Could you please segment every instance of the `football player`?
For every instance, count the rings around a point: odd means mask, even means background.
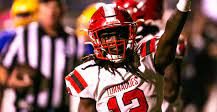
[[[78,110],[80,112],[121,112],[133,111],[144,112],[156,112],[161,111],[162,95],[161,86],[162,82],[160,74],[164,74],[164,71],[167,65],[171,63],[175,56],[176,47],[178,38],[186,20],[188,13],[190,10],[190,4],[191,0],[180,0],[177,6],[177,10],[173,16],[168,20],[164,34],[161,37],[156,50],[155,49],[155,40],[152,41],[146,44],[147,49],[143,49],[144,55],[139,57],[134,48],[135,44],[136,29],[136,25],[135,23],[127,11],[112,4],[105,5],[96,11],[91,18],[88,31],[94,47],[94,55],[91,55],[84,63],[77,67],[65,78],[68,92],[72,95],[80,98],[80,102]]]

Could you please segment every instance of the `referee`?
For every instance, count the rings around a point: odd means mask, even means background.
[[[69,111],[68,108],[68,99],[64,97],[65,93],[64,75],[70,72],[73,68],[79,61],[78,59],[82,56],[83,52],[83,46],[82,42],[77,39],[74,35],[69,35],[64,29],[61,23],[62,12],[62,5],[60,0],[40,0],[39,11],[39,22],[34,22],[25,27],[20,27],[16,29],[16,36],[9,46],[1,61],[0,71],[0,75],[8,77],[7,80],[8,81],[0,79],[0,84],[4,84],[8,87],[14,88],[16,93],[14,105],[16,112],[25,111],[51,111],[53,112],[58,111],[65,112]],[[31,72],[28,74],[22,73],[18,73],[24,70],[29,68]],[[6,103],[7,99],[2,102]],[[14,72],[15,69],[17,72]],[[6,109],[7,112],[7,106]]]

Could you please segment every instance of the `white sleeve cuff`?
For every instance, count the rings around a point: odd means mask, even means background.
[[[176,6],[178,10],[182,12],[186,12],[191,11],[191,0],[179,0],[179,1]]]

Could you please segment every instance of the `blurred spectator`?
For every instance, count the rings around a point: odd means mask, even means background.
[[[61,20],[63,15],[62,4],[60,0],[40,0],[39,11],[38,16],[39,22],[34,22],[25,27],[20,27],[16,29],[16,36],[9,46],[7,51],[1,61],[0,73],[2,76],[9,77],[7,81],[7,87],[13,88],[16,90],[15,99],[10,99],[15,101],[14,106],[16,111],[53,111],[51,112],[60,111],[65,112],[69,111],[68,104],[69,106],[68,98],[65,98],[64,75],[70,72],[73,68],[79,61],[78,58],[82,57],[83,51],[83,46],[82,41],[76,38],[75,34],[68,34],[62,25]],[[7,104],[8,99],[3,99],[2,111],[9,112],[7,111],[13,107],[6,107],[8,106],[12,106]],[[21,71],[20,68],[26,69]]]
[[[206,112],[217,112],[216,106],[211,106],[217,104],[217,96],[212,94],[216,94],[217,70],[217,33],[216,34],[217,28],[217,15],[216,11],[217,1],[215,0],[196,0],[194,4],[192,11],[193,15],[192,19],[192,23],[190,29],[192,29],[189,41],[189,47],[186,59],[186,66],[182,76],[183,82],[183,92],[182,96],[183,102],[183,111],[186,112],[192,111],[193,112],[201,111]]]

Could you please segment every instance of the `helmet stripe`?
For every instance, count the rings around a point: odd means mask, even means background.
[[[104,5],[103,7],[104,13],[106,18],[105,18],[107,22],[113,21],[117,19],[116,18],[115,14],[116,16],[115,9],[114,10],[115,6],[114,4],[107,4],[109,5]]]

